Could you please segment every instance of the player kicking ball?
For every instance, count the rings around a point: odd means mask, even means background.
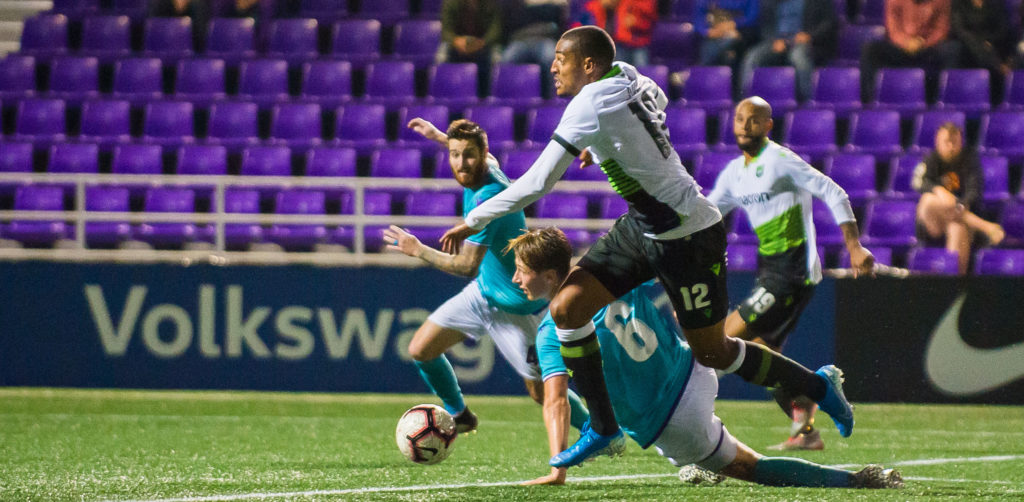
[[[509,240],[525,231],[525,217],[521,210],[493,220],[454,255],[439,251],[423,244],[413,235],[394,225],[384,231],[386,247],[420,259],[438,269],[454,275],[475,278],[463,290],[436,309],[416,332],[407,349],[427,386],[442,400],[444,408],[454,417],[459,434],[477,429],[478,419],[467,407],[453,368],[444,354],[449,348],[468,338],[475,339],[490,335],[500,353],[523,379],[530,395],[538,403],[543,402],[543,387],[534,354],[534,340],[537,327],[547,309],[547,299],[530,300],[511,280],[515,271],[513,255],[504,249]],[[500,170],[496,160],[489,152],[486,132],[477,124],[466,120],[454,121],[444,133],[422,118],[413,118],[407,127],[447,148],[454,178],[463,188],[463,206],[467,212],[504,189],[510,182]],[[572,424],[581,429],[589,414],[577,395],[569,393],[573,405]]]
[[[871,464],[856,472],[827,467],[800,459],[764,457],[733,437],[713,411],[718,384],[715,372],[695,361],[689,346],[681,341],[673,327],[674,321],[660,313],[650,300],[645,289],[654,285],[648,281],[602,308],[594,318],[597,336],[600,340],[604,374],[612,406],[620,424],[627,434],[644,448],[652,446],[677,467],[690,464],[737,479],[772,486],[872,488],[900,488],[903,484],[899,471]],[[554,227],[526,232],[509,243],[509,248],[515,252],[516,273],[513,279],[532,300],[552,297],[566,276],[573,250],[564,234]],[[548,315],[540,326],[536,341],[541,370],[545,383],[544,418],[552,451],[565,446],[569,403],[556,392],[567,388],[567,370],[553,320]],[[564,484],[567,469],[553,466],[550,473],[524,484]]]

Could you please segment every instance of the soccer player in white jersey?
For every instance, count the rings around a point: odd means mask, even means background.
[[[815,464],[801,459],[764,457],[733,437],[713,411],[718,384],[714,371],[694,361],[690,348],[680,340],[671,317],[654,306],[647,290],[656,287],[652,281],[638,286],[599,311],[594,320],[602,347],[603,368],[615,412],[627,434],[643,448],[652,447],[676,466],[694,462],[704,468],[743,480],[773,486],[874,488],[899,488],[903,483],[899,472],[873,464],[855,472]],[[515,253],[516,273],[513,279],[531,299],[551,298],[569,270],[572,248],[564,234],[555,227],[526,232],[508,244]],[[544,419],[551,451],[557,452],[566,445],[569,405],[565,397],[568,379],[553,321],[549,315],[541,324],[536,343],[545,388]],[[564,485],[567,469],[552,467],[550,473],[523,484]]]
[[[551,70],[558,96],[573,96],[551,140],[530,169],[511,186],[470,212],[463,223],[449,230],[442,239],[443,250],[455,253],[462,241],[495,218],[520,210],[550,190],[575,158],[586,148],[608,177],[613,188],[629,203],[629,209],[570,272],[549,305],[569,371],[591,412],[591,428],[574,445],[551,459],[552,466],[572,466],[601,450],[621,434],[605,386],[599,345],[592,318],[601,308],[650,279],[658,278],[665,288],[696,359],[705,366],[737,374],[756,385],[785,388],[795,395],[809,395],[835,420],[843,437],[852,433],[853,410],[842,394],[839,372],[829,365],[816,373],[762,345],[724,336],[724,320],[728,312],[725,254],[725,232],[718,209],[700,194],[699,187],[686,171],[669,140],[663,111],[668,99],[652,80],[639,74],[631,65],[614,61],[615,47],[609,35],[598,27],[584,26],[567,31],[559,40]]]
[[[415,333],[407,349],[424,381],[442,401],[445,408],[455,419],[458,432],[469,432],[477,427],[478,419],[466,405],[454,371],[444,352],[466,338],[477,339],[489,335],[501,354],[523,379],[532,398],[540,404],[543,399],[543,388],[536,359],[534,340],[537,328],[547,309],[547,300],[530,300],[511,280],[515,270],[513,254],[505,250],[508,241],[526,230],[524,213],[517,211],[493,220],[456,255],[447,254],[422,244],[415,236],[394,224],[383,232],[389,248],[420,259],[438,269],[456,275],[475,278],[463,290],[436,309]],[[420,134],[446,147],[453,176],[463,187],[463,207],[467,212],[509,185],[509,180],[500,170],[496,159],[489,153],[486,133],[478,124],[465,120],[454,121],[445,134],[423,118],[415,118],[407,125]],[[587,419],[588,413],[577,395],[568,394],[573,405],[572,422],[579,429]]]
[[[812,213],[812,196],[825,202],[842,231],[855,277],[871,273],[875,257],[860,243],[857,223],[846,192],[832,180],[808,164],[792,151],[767,138],[773,126],[770,104],[760,97],[750,97],[740,102],[735,109],[733,128],[742,155],[732,160],[719,175],[709,198],[724,215],[737,208],[745,210],[759,240],[758,276],[753,292],[726,318],[725,331],[728,336],[749,340],[780,350],[822,278],[821,267],[817,251]],[[772,449],[822,449],[824,445],[817,430],[813,428],[814,402],[802,396],[795,396],[782,389],[775,389],[772,394],[793,421],[790,438]]]

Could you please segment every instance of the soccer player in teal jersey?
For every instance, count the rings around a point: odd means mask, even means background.
[[[475,279],[460,292],[436,309],[414,335],[408,350],[425,382],[442,401],[446,410],[454,416],[458,432],[469,432],[477,427],[477,417],[467,408],[453,368],[444,354],[450,347],[468,338],[476,340],[489,335],[501,354],[523,378],[530,396],[540,404],[543,399],[543,390],[533,344],[537,327],[547,308],[548,301],[544,299],[529,299],[511,280],[515,270],[513,255],[505,250],[508,241],[526,230],[524,212],[518,211],[493,220],[456,255],[447,254],[422,244],[417,238],[399,227],[392,226],[383,232],[389,248],[416,257],[445,272]],[[465,120],[454,121],[445,134],[424,119],[414,118],[408,126],[419,133],[447,147],[453,176],[464,188],[464,212],[468,212],[509,185],[509,180],[499,169],[496,159],[488,153],[487,134],[475,123]],[[579,397],[572,393],[574,423],[578,429],[589,416]]]
[[[772,486],[895,488],[903,486],[899,471],[871,465],[855,472],[818,465],[801,459],[764,457],[733,437],[714,413],[714,402],[718,386],[715,371],[695,361],[689,346],[680,340],[672,319],[662,314],[649,299],[646,289],[654,285],[648,281],[602,308],[594,318],[597,336],[600,340],[604,375],[612,405],[619,423],[628,435],[644,448],[652,446],[677,467],[693,463],[705,469],[739,479]],[[531,299],[550,298],[565,278],[573,251],[564,233],[554,227],[527,232],[511,242],[508,247],[515,252],[517,269],[514,280]],[[545,386],[544,419],[548,430],[550,450],[557,451],[566,444],[567,402],[557,391],[567,389],[567,369],[550,314],[540,326],[536,343]],[[564,484],[565,467],[552,467],[551,472],[525,484]]]

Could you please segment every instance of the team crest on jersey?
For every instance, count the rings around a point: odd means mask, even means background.
[[[756,169],[755,173],[756,177],[761,177],[763,174],[764,170],[764,166],[759,164],[756,168]]]

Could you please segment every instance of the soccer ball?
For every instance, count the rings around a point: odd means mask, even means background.
[[[448,457],[452,450],[454,441],[457,436],[456,425],[452,416],[444,408],[430,404],[421,404],[411,408],[403,414],[398,423],[396,430],[396,442],[403,455],[411,461],[422,464],[436,464]]]

